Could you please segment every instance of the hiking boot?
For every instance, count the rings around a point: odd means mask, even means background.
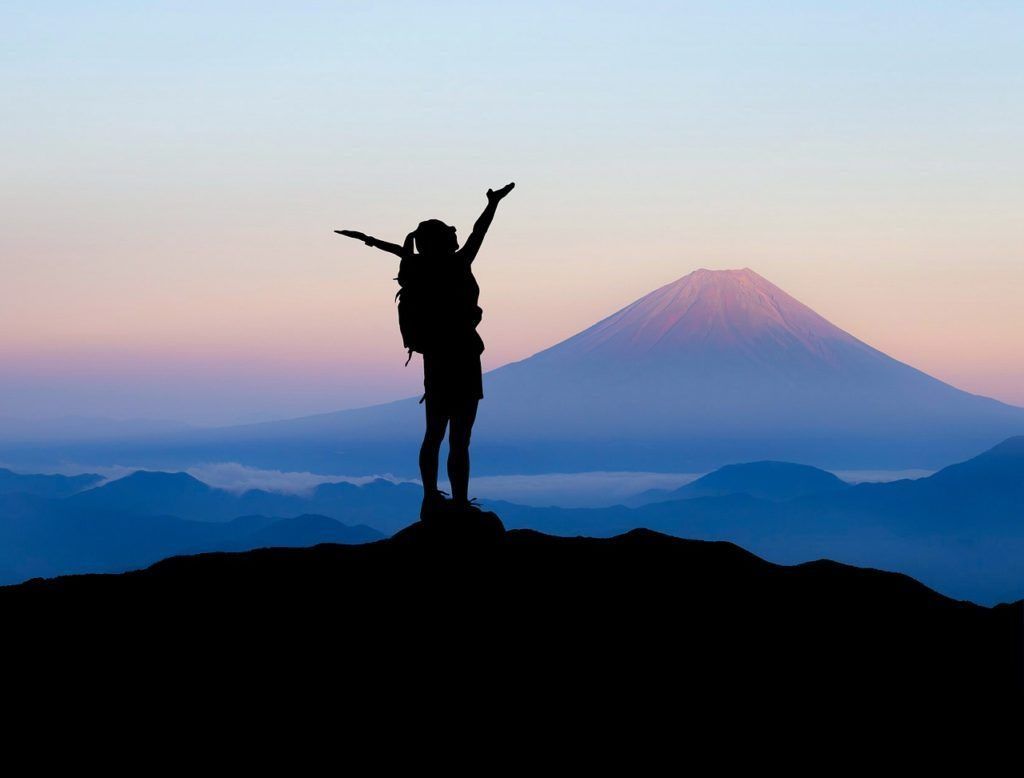
[[[453,513],[471,513],[476,514],[483,513],[482,509],[477,503],[476,497],[468,500],[453,500],[449,501],[450,509]]]
[[[425,522],[433,520],[444,514],[450,512],[452,501],[447,498],[444,492],[437,490],[424,496],[421,506],[420,516],[420,520]]]

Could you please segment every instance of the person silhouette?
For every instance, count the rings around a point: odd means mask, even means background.
[[[510,183],[498,190],[487,189],[487,205],[476,221],[471,234],[460,249],[455,228],[435,218],[422,222],[406,238],[402,245],[386,242],[353,230],[335,230],[339,234],[360,240],[367,245],[401,257],[403,261],[402,275],[407,262],[413,262],[427,301],[425,316],[429,331],[422,342],[426,428],[419,455],[419,466],[424,492],[420,518],[427,521],[449,512],[478,510],[468,498],[470,470],[469,446],[479,402],[483,397],[481,358],[484,344],[476,329],[482,313],[478,303],[480,289],[472,273],[472,266],[500,202],[516,185]],[[438,488],[439,456],[447,429],[449,445],[447,471],[452,491],[450,501]]]

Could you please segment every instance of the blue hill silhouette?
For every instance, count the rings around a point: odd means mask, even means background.
[[[609,537],[641,526],[681,537],[733,541],[775,562],[796,563],[822,558],[904,572],[949,595],[989,603],[1018,599],[1024,591],[1024,577],[1018,561],[1024,557],[1024,437],[1010,439],[985,453],[922,479],[846,486],[836,477],[806,466],[783,463],[751,463],[723,468],[693,483],[672,498],[631,509],[623,505],[592,509],[534,508],[494,501],[508,527],[537,529],[554,535]],[[77,572],[127,570],[169,555],[204,550],[327,542],[358,542],[393,534],[416,517],[421,493],[417,486],[378,480],[359,487],[349,483],[322,484],[305,497],[254,490],[239,494],[213,488],[184,473],[141,472],[58,500],[31,494],[0,494],[0,581],[12,583],[31,577]],[[272,529],[270,516],[286,522]],[[327,518],[289,521],[305,515]],[[348,529],[325,523],[327,519],[342,523]]]
[[[725,466],[675,490],[652,490],[639,494],[627,501],[628,505],[637,506],[649,503],[698,497],[721,496],[731,494],[747,494],[755,497],[772,500],[784,500],[807,495],[844,489],[849,485],[830,472],[810,466],[784,462],[765,461]]]
[[[508,526],[534,528],[560,535],[610,536],[641,526],[683,537],[733,541],[774,561],[793,563],[820,557],[905,572],[950,595],[985,602],[1013,601],[1024,591],[1024,573],[1019,562],[1024,553],[1024,437],[1013,438],[972,459],[945,468],[927,478],[881,483],[868,483],[782,500],[751,497],[742,479],[734,482],[737,493],[660,502],[633,509],[623,506],[595,509],[532,508],[494,502]]]
[[[27,494],[39,496],[56,498],[65,497],[95,486],[103,480],[102,476],[94,474],[84,474],[72,476],[33,474],[20,474],[4,468],[0,468],[0,494]]]
[[[173,473],[138,471],[127,476],[75,495],[69,501],[69,506],[82,511],[127,513],[146,515],[160,514],[193,516],[205,520],[233,518],[232,510],[236,499],[228,492],[213,488],[186,473]]]
[[[358,520],[364,514],[409,514],[419,498],[416,490],[392,485],[367,489],[368,495],[355,486],[321,489],[310,499],[253,490],[239,495],[211,487],[184,473],[139,472],[63,499],[49,499],[30,494],[0,494],[0,583],[12,584],[29,578],[83,572],[114,572],[139,568],[171,555],[216,550],[240,550],[269,546],[296,546],[323,543],[364,543],[386,536]],[[317,514],[313,507],[319,505],[332,511],[339,518]],[[347,502],[338,495],[353,493],[360,497]],[[377,506],[372,510],[367,507],[368,499]],[[252,515],[255,506],[262,515]]]
[[[262,526],[235,539],[226,539],[217,544],[217,549],[224,551],[242,551],[257,548],[280,547],[305,547],[324,543],[359,544],[381,540],[384,536],[379,532],[364,525],[349,526],[329,517],[312,514],[305,514],[294,517],[267,520],[262,517],[240,517],[239,522],[254,518],[261,521]]]
[[[226,521],[243,515],[296,516],[304,513],[325,515],[349,523],[363,523],[368,516],[388,534],[404,526],[403,519],[388,521],[384,511],[411,511],[420,504],[421,490],[412,484],[397,484],[381,479],[359,486],[347,482],[327,483],[317,486],[308,497],[254,489],[239,494],[210,486],[186,473],[138,471],[125,477],[73,496],[67,503],[68,509],[86,513],[125,513],[150,516],[170,515],[211,522]]]

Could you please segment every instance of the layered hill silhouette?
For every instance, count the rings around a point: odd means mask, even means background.
[[[65,577],[0,589],[6,625],[17,630],[25,618],[70,630],[88,620],[91,651],[106,657],[130,640],[136,647],[129,660],[149,665],[205,666],[208,657],[183,648],[201,640],[237,662],[256,656],[261,678],[310,663],[347,668],[377,668],[374,672],[349,673],[349,694],[398,688],[440,691],[454,683],[487,684],[488,704],[500,707],[532,689],[558,692],[569,706],[692,701],[695,694],[769,691],[786,695],[809,693],[836,701],[839,695],[916,699],[918,695],[1017,696],[1024,690],[1022,667],[1024,613],[1020,602],[991,609],[948,599],[901,575],[819,561],[792,567],[773,565],[731,544],[681,540],[641,529],[611,539],[557,538],[530,531],[503,532],[497,518],[485,515],[445,526],[417,525],[389,540],[358,546],[335,545],[176,557],[135,573]],[[47,640],[45,629],[27,632],[34,639]]]
[[[84,474],[72,476],[53,474],[22,474],[0,467],[0,495],[23,494],[49,498],[60,498],[69,496],[95,486],[103,481],[102,476],[95,474]]]
[[[628,505],[635,506],[672,500],[740,494],[771,500],[783,500],[813,494],[835,491],[850,486],[830,472],[810,466],[784,462],[759,462],[728,465],[674,490],[654,489],[637,495],[627,501]]]
[[[887,483],[847,485],[830,473],[804,465],[778,462],[758,462],[725,466],[674,492],[639,495],[631,504],[596,508],[529,507],[501,501],[484,501],[502,514],[507,527],[537,529],[553,535],[607,537],[644,527],[680,537],[733,541],[774,562],[798,563],[822,557],[906,573],[947,595],[989,604],[1019,599],[1024,591],[1024,437],[1018,437],[926,478]],[[417,514],[421,495],[418,485],[378,480],[359,486],[348,483],[324,483],[303,496],[253,489],[239,494],[211,487],[184,473],[140,472],[60,499],[29,493],[0,494],[0,583],[13,583],[37,576],[134,569],[175,554],[277,545],[310,545],[321,542],[361,542],[391,535]],[[21,475],[26,484],[48,483]]]
[[[211,486],[186,473],[138,471],[127,476],[76,494],[66,501],[66,506],[74,512],[91,515],[116,513],[146,516],[172,515],[208,522],[226,521],[243,515],[296,516],[304,513],[325,515],[352,524],[372,522],[388,535],[405,525],[401,519],[387,520],[383,511],[416,511],[423,491],[412,483],[394,483],[380,478],[362,485],[345,482],[322,483],[303,496],[260,489],[250,489],[240,494]]]
[[[0,494],[0,584],[16,583],[28,578],[82,572],[116,572],[142,567],[174,554],[219,550],[240,550],[271,546],[304,546],[327,542],[360,543],[381,539],[399,526],[378,520],[384,515],[410,514],[419,503],[419,490],[412,486],[380,482],[359,487],[348,483],[323,484],[307,497],[252,490],[239,495],[209,486],[184,473],[141,472],[61,498],[43,497],[28,491]],[[30,489],[48,482],[20,476]],[[366,526],[363,518],[372,516],[385,532]]]
[[[849,563],[905,572],[949,595],[990,603],[1018,599],[1024,589],[1024,436],[1009,439],[968,461],[946,467],[927,478],[833,488],[829,479],[820,476],[823,490],[786,499],[751,495],[763,485],[760,464],[724,468],[706,477],[719,487],[715,496],[700,496],[656,502],[632,509],[625,506],[591,509],[534,508],[493,502],[510,527],[528,527],[559,535],[610,536],[641,526],[684,537],[733,541],[776,562],[798,562],[823,556]]]

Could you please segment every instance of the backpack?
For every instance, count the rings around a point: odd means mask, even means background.
[[[424,353],[429,337],[429,318],[428,306],[430,294],[421,258],[416,255],[407,255],[401,259],[399,273],[396,279],[400,287],[395,296],[398,312],[399,324],[404,346],[408,351],[407,366],[414,352]]]
[[[443,291],[438,285],[439,279],[430,277],[428,266],[420,255],[410,253],[401,259],[399,273],[396,279],[400,287],[394,298],[397,303],[399,324],[404,346],[408,350],[407,366],[414,352],[424,353],[434,339],[435,329],[442,318],[434,307],[439,303],[435,298]],[[466,321],[475,328],[482,318],[482,309],[475,303],[475,294],[470,308],[465,311]],[[470,273],[467,277],[465,291],[471,293],[478,288]],[[445,286],[451,284],[455,278],[440,279]]]

